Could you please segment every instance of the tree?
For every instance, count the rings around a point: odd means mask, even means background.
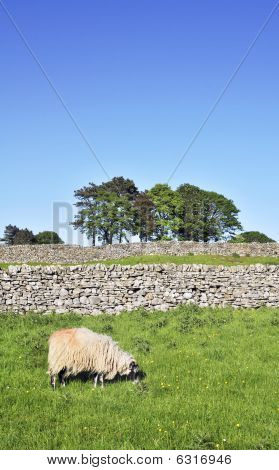
[[[180,185],[176,191],[179,197],[178,199],[177,212],[179,221],[176,233],[179,240],[194,241],[199,241],[203,239],[204,217],[204,204],[205,200],[203,191],[196,186],[188,184]]]
[[[172,190],[168,184],[157,184],[147,192],[155,207],[154,215],[155,221],[155,236],[156,240],[167,240],[172,238],[174,233],[178,230],[179,220],[177,216],[177,208],[179,205],[179,196],[177,192]]]
[[[274,240],[270,238],[266,235],[260,232],[256,231],[247,231],[249,232],[244,232],[234,237],[229,241],[232,243],[250,243],[254,242],[261,243],[275,243],[275,240]]]
[[[155,212],[156,208],[152,200],[149,196],[147,191],[138,193],[134,202],[135,214],[135,226],[134,235],[138,235],[141,242],[146,242],[152,240],[154,235],[155,227]]]
[[[116,241],[120,243],[124,240],[129,241],[129,235],[138,235],[141,241],[178,239],[209,242],[233,237],[236,231],[242,229],[238,216],[239,211],[231,200],[218,193],[203,190],[196,186],[188,184],[181,185],[177,190],[173,190],[168,184],[157,184],[148,191],[139,192],[133,181],[122,177],[116,177],[99,185],[92,183],[76,191],[78,212],[73,223],[74,227],[80,230],[93,240],[93,245],[98,240],[105,244],[110,244]]]
[[[35,237],[32,231],[31,231],[26,228],[24,229],[19,229],[16,234],[13,241],[13,245],[17,245],[34,244],[36,241]]]
[[[13,245],[14,243],[14,239],[17,233],[20,229],[16,226],[9,224],[9,225],[5,227],[4,234],[3,238],[0,240],[5,242],[5,244],[9,245]]]
[[[138,194],[138,190],[133,180],[129,179],[125,179],[124,177],[113,177],[112,180],[102,183],[101,188],[105,189],[110,192],[112,192],[118,195],[119,196],[127,196],[129,200],[134,200],[137,194]]]
[[[80,230],[93,240],[93,245],[95,245],[97,239],[104,244],[111,244],[116,239],[121,243],[124,237],[128,242],[128,234],[134,232],[135,214],[133,203],[138,191],[133,181],[122,177],[116,177],[111,180],[98,185],[92,183],[74,192],[79,201],[75,204],[79,209],[78,213],[75,217],[73,224],[75,228]]]
[[[235,234],[236,230],[241,230],[242,226],[238,218],[239,211],[232,200],[227,198],[221,194],[205,191],[204,216],[203,241],[206,242],[211,240],[216,241],[223,239],[226,240]]]
[[[189,240],[209,242],[210,240],[217,241],[221,239],[226,239],[234,234],[236,230],[241,230],[242,227],[237,217],[239,212],[232,200],[228,199],[222,195],[211,191],[206,191],[192,185],[185,184],[178,187],[177,192],[180,196],[177,213],[180,221],[177,233],[179,240]]]
[[[62,239],[60,238],[56,232],[50,231],[45,231],[38,233],[35,237],[35,242],[38,244],[62,244],[64,243]]]
[[[100,221],[102,225],[102,217],[105,222],[105,227],[110,229],[107,234],[107,230],[105,230],[106,235],[105,237],[106,243],[112,243],[114,238],[117,238],[120,244],[124,237],[127,242],[128,240],[128,235],[134,232],[135,213],[134,204],[135,199],[138,193],[138,190],[133,181],[122,177],[114,177],[112,180],[104,183],[100,186],[100,198],[103,202],[102,207],[102,212],[100,217]],[[110,217],[111,226],[109,228],[107,222]],[[107,236],[108,235],[108,242],[107,240]]]

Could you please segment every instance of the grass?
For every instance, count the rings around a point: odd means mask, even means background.
[[[234,266],[239,265],[264,264],[279,265],[279,257],[260,257],[240,256],[236,254],[231,256],[200,254],[195,255],[193,254],[188,254],[183,256],[171,255],[147,255],[128,257],[120,259],[96,260],[83,263],[85,265],[90,265],[100,263],[107,265],[117,264],[124,265],[147,264],[162,264],[173,263],[178,265],[185,264],[198,264],[215,265]],[[46,266],[50,264],[45,262],[31,262],[27,265],[34,266]],[[24,263],[0,263],[0,268],[7,269],[10,264],[19,265]],[[76,263],[66,264],[60,263],[60,265],[68,266],[78,264]]]
[[[1,449],[228,449],[278,449],[279,442],[278,361],[278,342],[279,310],[263,308],[258,310],[202,309],[191,306],[184,306],[167,313],[139,311],[113,316],[81,316],[77,314],[49,315],[30,314],[26,315],[4,314],[0,316],[1,331],[0,354],[1,358],[0,399],[0,444]],[[133,353],[146,375],[145,379],[137,385],[125,381],[109,384],[103,389],[93,389],[90,382],[72,381],[64,388],[57,388],[55,392],[51,390],[47,373],[47,338],[53,330],[63,327],[72,327],[81,325],[112,336],[125,349]]]
[[[232,266],[239,265],[247,265],[260,263],[261,264],[279,264],[279,258],[271,257],[266,257],[230,256],[199,254],[196,255],[192,254],[182,256],[170,255],[146,255],[123,258],[118,260],[106,260],[101,262],[108,265],[114,264],[129,265],[133,265],[141,263],[144,264],[160,264],[173,263],[178,265],[185,264],[195,264],[218,265]],[[97,262],[91,262],[85,264],[92,264]]]

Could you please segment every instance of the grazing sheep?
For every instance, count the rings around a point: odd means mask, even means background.
[[[74,376],[82,372],[88,372],[92,374],[95,388],[99,378],[103,388],[103,379],[112,380],[117,375],[129,377],[135,382],[138,371],[138,366],[132,356],[128,353],[120,349],[116,342],[113,341],[111,337],[93,332],[86,328],[75,328],[73,329],[64,329],[54,332],[49,339],[48,372],[53,389],[55,389],[55,380],[57,373],[61,384],[65,387],[65,379],[71,375]]]

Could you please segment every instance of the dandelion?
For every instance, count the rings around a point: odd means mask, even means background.
[[[224,442],[226,442],[226,439],[224,438],[221,440]]]
[[[228,384],[228,382],[226,381],[223,383]]]
[[[236,427],[239,428],[240,426],[239,422],[238,424],[237,422]]]

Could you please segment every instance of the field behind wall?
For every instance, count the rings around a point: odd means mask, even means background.
[[[189,306],[166,312],[147,312],[143,310],[118,315],[82,316],[76,314],[46,315],[32,314],[24,315],[4,314],[0,316],[1,336],[0,348],[1,362],[0,384],[1,388],[0,401],[1,418],[0,443],[2,449],[238,449],[278,449],[279,442],[278,357],[278,340],[279,310],[263,308],[257,310],[205,309]],[[84,326],[96,331],[110,335],[119,342],[120,346],[134,354],[146,376],[137,386],[125,381],[109,384],[103,389],[93,389],[90,381],[75,380],[53,392],[50,387],[47,374],[47,340],[50,333],[58,328]]]

